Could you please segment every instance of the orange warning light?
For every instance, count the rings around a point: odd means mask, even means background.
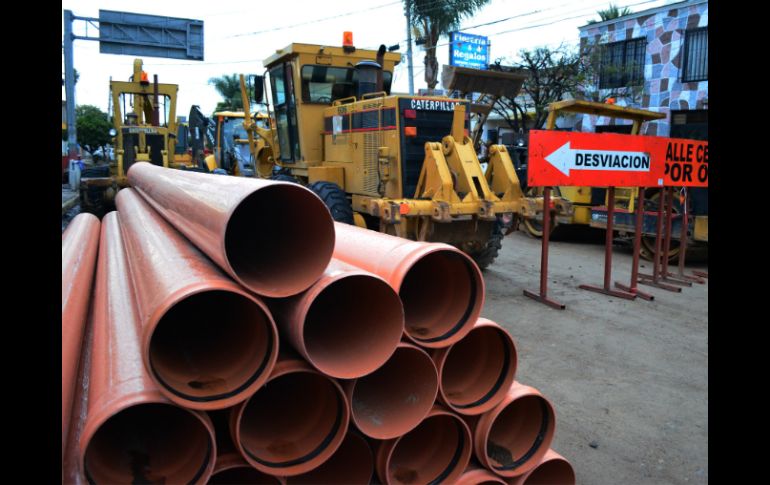
[[[411,126],[406,126],[408,127],[404,127],[404,132],[405,136],[412,137],[418,136],[417,135],[417,127]]]
[[[343,47],[351,47],[354,45],[353,42],[353,33],[350,31],[347,31],[343,32]]]
[[[410,211],[410,206],[406,203],[401,203],[399,207],[399,211],[401,215],[405,215],[409,213]]]

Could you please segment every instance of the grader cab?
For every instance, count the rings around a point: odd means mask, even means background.
[[[509,154],[503,145],[493,145],[487,171],[483,172],[469,134],[470,104],[467,100],[440,96],[417,96],[391,93],[392,74],[401,57],[382,46],[378,51],[358,49],[350,45],[338,47],[292,43],[263,62],[268,72],[275,123],[274,178],[295,180],[306,184],[324,200],[336,220],[415,240],[450,243],[471,255],[483,269],[497,256],[504,234],[514,229],[522,217],[531,217],[540,209],[536,200],[524,197]],[[492,77],[499,83],[502,74],[475,71],[480,83]],[[262,101],[263,78],[257,76],[255,93],[258,103]],[[508,82],[521,86],[521,76],[509,73]]]

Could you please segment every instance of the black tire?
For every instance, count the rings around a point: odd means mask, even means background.
[[[504,225],[499,217],[493,225],[490,236],[486,243],[484,248],[479,251],[470,254],[481,270],[486,269],[496,258],[502,246],[502,241],[504,237]]]
[[[318,195],[330,211],[332,216],[335,221],[353,225],[354,223],[352,206],[348,200],[345,192],[335,183],[323,181],[319,181],[308,185],[308,188]]]
[[[291,175],[280,173],[276,174],[272,174],[270,178],[271,180],[289,182],[294,183],[301,184],[300,181]]]

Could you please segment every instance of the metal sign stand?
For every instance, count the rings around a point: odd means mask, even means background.
[[[644,187],[639,187],[636,215],[633,254],[632,267],[630,287],[615,281],[615,286],[620,289],[649,301],[654,301],[654,296],[638,290],[637,285],[640,248],[643,225],[644,209]]]
[[[689,195],[686,188],[683,188],[684,195],[682,204],[683,208],[682,225],[680,235],[680,250],[677,277],[701,284],[705,284],[705,281],[697,276],[692,276],[684,274],[684,269],[686,256],[687,242],[687,233],[689,224],[688,215],[688,211]]]
[[[663,216],[666,192],[665,188],[661,188],[659,197],[658,212],[656,223],[656,230],[655,251],[653,257],[653,275],[639,274],[639,283],[675,292],[681,292],[681,287],[666,284],[661,282],[660,271],[661,266],[660,259],[662,256],[661,241]]]
[[[535,300],[557,309],[564,310],[567,306],[547,298],[547,280],[548,258],[548,247],[550,231],[550,195],[551,187],[544,187],[543,212],[543,234],[542,239],[541,262],[540,294],[535,293],[525,289],[523,292],[525,296],[527,296]]]
[[[662,275],[661,280],[683,286],[692,286],[692,282],[677,277],[668,271],[669,257],[670,247],[672,235],[673,201],[673,187],[668,187],[667,190],[668,193],[666,215],[666,227],[664,253],[662,259]]]
[[[604,286],[600,287],[589,285],[579,285],[579,288],[604,294],[631,300],[635,299],[636,294],[623,291],[611,290],[611,280],[612,248],[613,238],[615,187],[608,187],[607,221],[605,247],[605,263]]]

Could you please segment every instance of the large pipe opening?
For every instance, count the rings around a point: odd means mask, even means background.
[[[471,330],[463,339],[456,343],[449,349],[441,371],[441,391],[446,402],[460,412],[471,414],[480,414],[492,408],[502,400],[513,382],[517,365],[517,355],[513,341],[503,328],[490,326],[478,326]]]
[[[387,477],[382,477],[384,482],[409,484],[452,483],[461,475],[469,462],[471,451],[471,439],[469,429],[458,417],[447,414],[437,414],[427,418],[416,428],[402,437],[393,449],[386,471]]]
[[[356,433],[349,431],[336,452],[325,462],[317,468],[307,473],[292,477],[287,477],[286,481],[287,485],[325,485],[348,484],[369,484],[373,475],[374,465],[374,459],[372,451],[366,440]]]
[[[208,402],[230,398],[244,391],[259,378],[268,374],[272,370],[271,357],[276,354],[275,327],[269,317],[259,305],[243,295],[226,291],[215,290],[198,293],[177,302],[161,317],[150,340],[149,357],[151,370],[159,382],[173,394],[183,399],[196,402]]]
[[[541,396],[530,395],[519,398],[507,405],[492,423],[488,436],[486,446],[486,453],[492,468],[505,474],[519,468],[528,463],[537,462],[545,453],[550,445],[554,431],[554,415],[551,405]]]
[[[454,251],[441,250],[429,254],[421,259],[410,268],[401,285],[399,292],[404,305],[406,333],[419,344],[428,347],[436,347],[445,346],[447,340],[460,337],[474,324],[483,304],[483,284],[478,270],[467,257]]]
[[[568,461],[560,458],[556,458],[545,462],[539,465],[527,478],[522,485],[548,485],[553,484],[570,485],[574,485],[576,481],[574,470]]]
[[[379,369],[371,374],[356,380],[353,386],[351,402],[352,416],[355,423],[364,434],[376,439],[388,439],[395,438],[415,428],[431,410],[438,391],[438,375],[434,364],[426,352],[414,346],[399,346],[392,357]]]
[[[229,220],[225,234],[225,249],[229,264],[243,284],[257,293],[272,297],[284,297],[296,294],[306,289],[320,277],[330,261],[334,245],[335,235],[332,218],[324,203],[312,192],[297,184],[276,182],[255,192],[243,200],[233,212]]]
[[[340,388],[330,379],[316,372],[292,372],[273,379],[251,397],[243,409],[240,424],[240,444],[247,457],[277,475],[299,474],[314,468],[338,447],[348,427],[349,413],[345,397]],[[288,467],[298,467],[299,471],[289,474]]]
[[[121,411],[104,422],[87,445],[84,457],[84,474],[90,483],[191,483],[200,481],[214,457],[214,444],[208,430],[201,420],[191,412],[171,404],[152,403],[136,405]]]
[[[304,341],[309,360],[322,372],[336,378],[352,379],[369,374],[384,364],[393,354],[401,338],[404,329],[402,306],[398,296],[384,280],[364,275],[354,275],[336,280],[324,289],[312,302],[304,322]]]
[[[206,485],[245,485],[262,484],[281,485],[282,483],[278,478],[264,473],[249,465],[244,465],[226,469],[213,474]]]

